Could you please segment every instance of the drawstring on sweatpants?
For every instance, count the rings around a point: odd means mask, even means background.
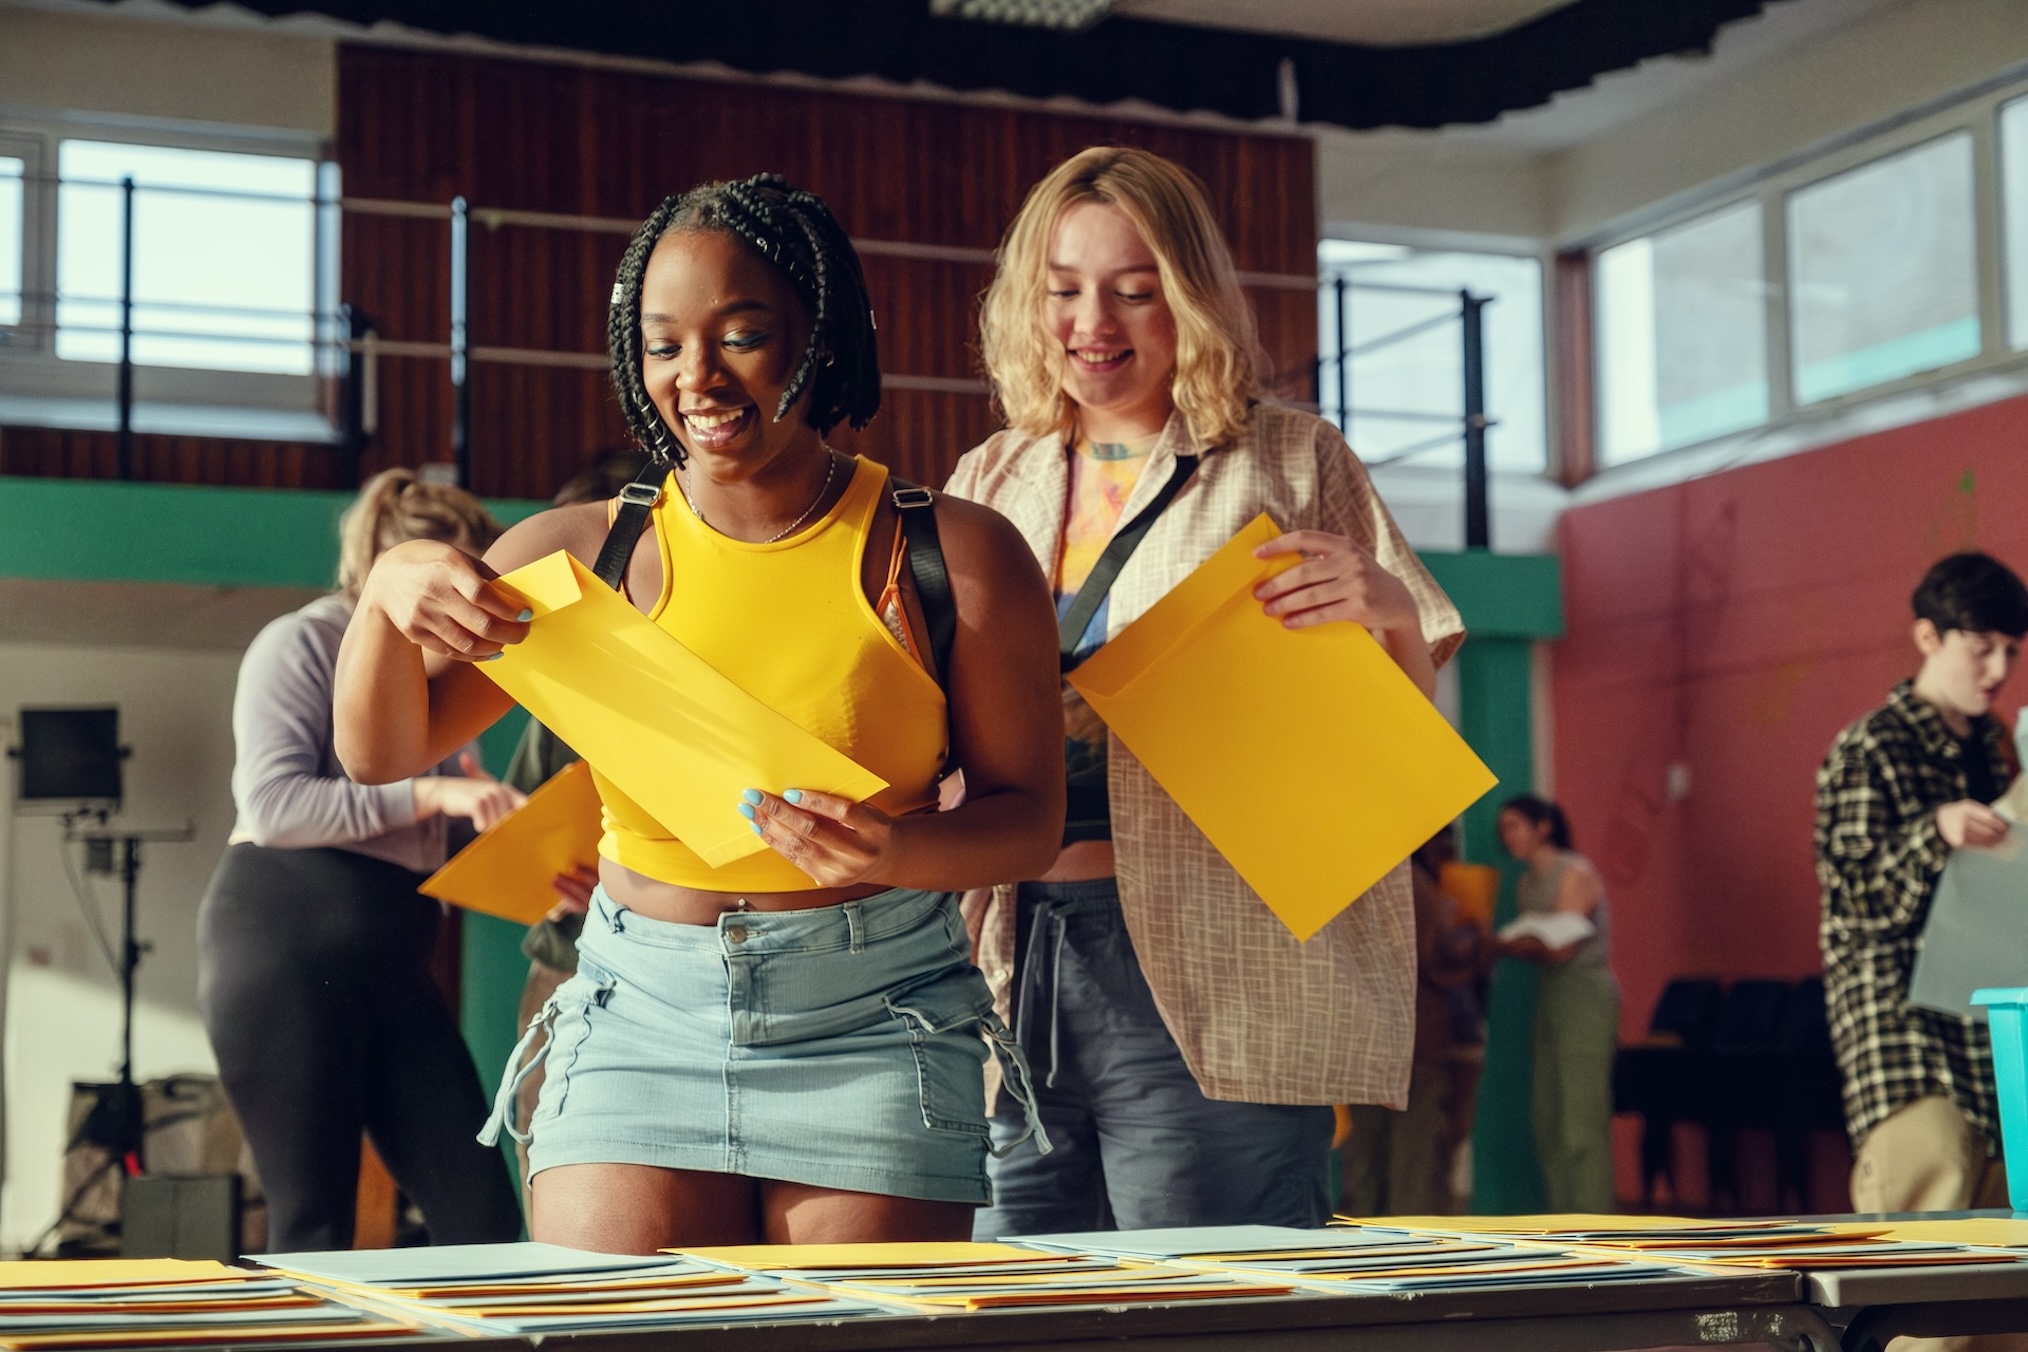
[[[1032,914],[1027,944],[1018,965],[1019,983],[1014,1003],[1014,1035],[1021,1049],[1032,1060],[1042,1031],[1035,1026],[1035,996],[1046,981],[1048,992],[1047,1025],[1047,1071],[1043,1078],[1044,1087],[1055,1088],[1059,1066],[1060,1036],[1061,959],[1066,937],[1066,922],[1055,906],[1045,901],[1036,905]]]

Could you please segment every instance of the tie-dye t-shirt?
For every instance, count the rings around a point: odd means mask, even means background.
[[[1131,441],[1094,443],[1079,437],[1071,457],[1070,494],[1062,547],[1054,581],[1059,619],[1065,616],[1119,524],[1125,507],[1159,437],[1159,433]],[[1062,686],[1068,795],[1064,842],[1111,839],[1107,778],[1107,738],[1105,725],[1067,682]],[[1082,659],[1106,642],[1109,604],[1105,602],[1095,612],[1075,650]]]

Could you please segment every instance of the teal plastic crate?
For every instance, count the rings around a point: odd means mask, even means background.
[[[1972,994],[1971,1004],[1987,1007],[2000,1107],[2003,1151],[2006,1159],[2010,1206],[2016,1213],[2028,1212],[2028,987],[1979,989]]]

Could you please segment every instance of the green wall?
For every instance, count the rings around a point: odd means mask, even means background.
[[[353,497],[346,493],[204,487],[0,476],[0,577],[53,581],[164,583],[243,588],[318,588],[332,585],[337,571],[337,518]],[[526,963],[517,952],[521,929],[495,918],[464,914],[461,1026],[490,1095],[515,1039],[515,1019]],[[516,711],[482,738],[484,762],[495,774],[502,772],[526,716]],[[486,504],[497,520],[511,525],[548,505],[537,502],[490,499]]]
[[[1495,827],[1499,804],[1514,794],[1531,790],[1535,782],[1532,736],[1532,651],[1534,643],[1559,636],[1563,630],[1559,561],[1551,556],[1508,556],[1475,551],[1461,554],[1425,554],[1423,559],[1464,615],[1469,638],[1457,657],[1461,733],[1499,778],[1500,786],[1464,814],[1464,858],[1501,867],[1502,882],[1495,924],[1514,918],[1516,865],[1500,852]],[[1532,1132],[1532,1032],[1538,973],[1531,964],[1502,959],[1493,973],[1488,1000],[1488,1038],[1473,1137],[1473,1212],[1481,1214],[1523,1214],[1540,1211],[1544,1203]]]

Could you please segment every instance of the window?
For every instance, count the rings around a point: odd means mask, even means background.
[[[1600,464],[1616,464],[1758,424],[1769,415],[1761,208],[1749,201],[1670,229],[1605,250],[1596,258],[1595,293]]]
[[[314,160],[66,139],[58,151],[56,356],[75,362],[105,362],[119,359],[123,178],[134,178],[133,359],[140,365],[308,375],[312,370],[316,248]]]
[[[2001,180],[2007,313],[2010,346],[2016,350],[2028,349],[2028,99],[2019,99],[2001,108],[2000,121]]]
[[[1794,191],[1788,202],[1793,388],[1798,404],[1811,403],[1975,357],[1981,349],[1974,215],[1972,136],[1961,131]]]
[[[1460,319],[1461,291],[1490,299],[1482,313],[1489,465],[1500,470],[1540,473],[1546,468],[1541,262],[1533,258],[1330,240],[1320,244],[1319,402],[1325,417],[1339,423],[1353,447],[1370,466],[1405,461],[1420,465],[1462,465],[1463,355]],[[1340,278],[1343,282],[1346,343],[1339,342]]]
[[[23,310],[24,210],[24,180],[26,165],[21,158],[0,156],[0,328],[10,328],[21,324]]]

